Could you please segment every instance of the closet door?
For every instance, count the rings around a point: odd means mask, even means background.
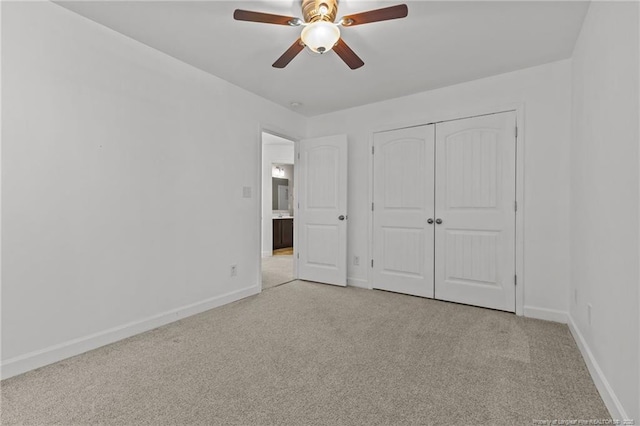
[[[434,125],[423,126],[378,133],[374,134],[373,225],[373,288],[426,297],[433,297],[434,225],[427,220],[433,217],[434,189]]]
[[[509,112],[436,124],[435,256],[435,298],[507,311],[515,311],[515,169],[516,160],[515,113]]]

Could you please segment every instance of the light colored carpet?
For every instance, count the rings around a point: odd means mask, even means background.
[[[386,425],[390,424],[531,425],[533,419],[597,419],[609,417],[566,325],[518,317],[512,314],[390,293],[294,281],[254,296],[2,382],[2,424],[97,424],[156,425],[183,424]]]
[[[277,256],[266,257],[262,258],[262,289],[267,289],[293,280],[293,255],[279,255]]]

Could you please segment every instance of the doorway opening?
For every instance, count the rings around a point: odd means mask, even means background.
[[[294,196],[295,178],[294,174],[295,160],[295,145],[294,141],[266,132],[262,132],[262,220],[261,255],[262,289],[265,290],[294,280]]]

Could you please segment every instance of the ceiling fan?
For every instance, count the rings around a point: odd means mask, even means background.
[[[306,46],[313,52],[323,54],[333,49],[340,58],[352,69],[358,69],[365,64],[344,41],[340,35],[340,26],[347,27],[394,19],[403,18],[408,15],[408,7],[404,4],[359,13],[342,17],[339,21],[335,22],[338,6],[338,0],[301,0],[301,5],[303,18],[292,17],[237,9],[234,12],[234,19],[244,21],[283,25],[298,27],[303,27],[300,37],[287,50],[283,55],[274,62],[272,66],[276,68],[285,68]]]

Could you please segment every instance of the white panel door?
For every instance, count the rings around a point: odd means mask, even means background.
[[[479,306],[515,312],[515,186],[516,142],[515,133],[516,117],[514,112],[509,112],[436,124],[435,265],[435,298]]]
[[[300,279],[342,286],[346,286],[347,275],[347,135],[338,135],[300,141],[300,156],[296,165],[299,173],[297,182],[299,207],[297,218],[298,243],[295,248],[298,256],[298,275]]]
[[[428,223],[433,221],[434,191],[434,125],[423,126],[378,133],[374,134],[373,233],[373,288],[380,289],[426,297],[433,297],[434,225]]]

